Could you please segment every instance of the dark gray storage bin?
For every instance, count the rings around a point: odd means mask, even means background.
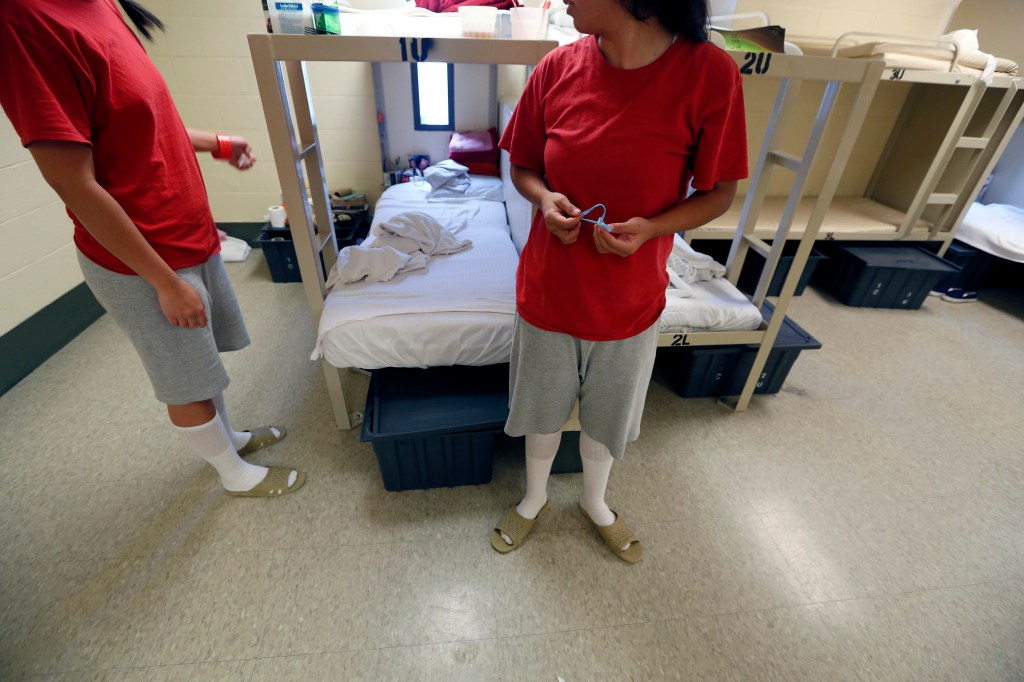
[[[870,245],[866,246],[836,245],[826,275],[819,280],[827,290],[841,302],[852,307],[919,309],[929,293],[943,277],[960,272],[960,268],[918,246]]]
[[[745,258],[738,283],[740,289],[750,294],[754,293],[766,261],[759,253],[750,250]],[[781,294],[782,287],[792,265],[798,246],[798,242],[787,242],[783,249],[783,254],[774,274],[767,293],[768,296],[777,296]],[[798,281],[794,295],[798,296],[803,294],[818,264],[828,258],[818,250],[813,250]]]
[[[286,229],[265,229],[256,241],[262,250],[270,272],[272,280],[276,283],[301,282],[301,276],[295,248],[290,230]]]
[[[979,288],[988,274],[994,258],[991,254],[986,253],[964,243],[953,240],[943,258],[948,262],[961,268],[960,272],[947,275],[938,281],[934,288],[958,288],[968,290],[975,290]]]
[[[489,483],[491,479],[495,434],[502,431],[508,414],[508,364],[483,367],[444,367],[424,369],[387,368],[373,371],[367,398],[361,440],[371,442],[375,451],[385,489],[392,491]]]
[[[693,347],[664,347],[658,349],[658,363],[668,377],[677,393],[683,398],[718,397],[741,394],[759,347],[754,344],[737,345]],[[773,394],[779,392],[802,350],[821,349],[821,343],[786,316],[756,386],[754,394]],[[770,320],[775,308],[766,301],[762,313],[766,320]]]

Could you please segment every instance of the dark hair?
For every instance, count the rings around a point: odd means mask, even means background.
[[[709,10],[707,0],[620,0],[623,6],[639,21],[645,21],[653,17],[666,29],[688,40],[695,42],[704,42],[708,39]]]
[[[139,33],[151,43],[153,39],[150,29],[155,27],[163,32],[165,29],[163,23],[152,13],[133,0],[118,0],[118,1],[125,13],[132,22]]]

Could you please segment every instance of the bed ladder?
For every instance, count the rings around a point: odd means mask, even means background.
[[[941,239],[943,243],[939,255],[944,254],[972,204],[1007,146],[1024,117],[1024,99],[1017,80],[1013,80],[1008,85],[1005,92],[979,140],[984,142],[984,146],[976,147],[970,166],[970,170],[965,176],[956,202],[950,205],[934,223],[929,234],[929,240]]]
[[[824,216],[830,205],[879,83],[883,66],[882,62],[869,62],[858,80],[825,80],[825,86],[812,127],[800,157],[783,151],[782,146],[804,80],[814,80],[812,71],[804,78],[797,76],[780,79],[772,114],[756,163],[752,184],[745,199],[737,231],[732,243],[726,266],[728,280],[736,286],[747,252],[753,250],[766,260],[752,300],[758,308],[762,307],[792,228],[792,224],[804,193],[811,167],[816,159],[826,127],[831,119],[836,99],[843,85],[854,89],[854,103],[840,137],[823,184],[804,229],[802,238],[779,296],[770,323],[762,326],[764,337],[740,396],[723,397],[722,402],[738,411],[746,410],[766,364],[800,277],[810,256]],[[781,218],[771,244],[755,235],[757,220],[766,199],[774,169],[779,167],[792,172],[794,177]]]
[[[971,164],[975,164],[991,141],[995,128],[990,125],[983,136],[977,137],[964,134],[986,90],[986,84],[979,78],[975,78],[969,87],[949,129],[905,214],[904,221],[898,226],[897,239],[903,239],[911,235],[926,209],[931,206],[942,206],[941,213],[931,226],[931,236],[935,235],[950,214],[953,206],[957,203],[967,183],[967,177],[954,181],[950,187],[953,191],[935,192],[937,188],[946,175],[946,171],[955,152],[959,149],[971,150]],[[1005,98],[1000,106],[1005,110],[1011,101]]]

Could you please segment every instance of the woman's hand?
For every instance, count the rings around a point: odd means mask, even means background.
[[[632,255],[647,241],[656,235],[654,225],[649,221],[643,218],[635,217],[625,222],[619,223],[611,223],[612,232],[608,232],[600,227],[595,227],[593,231],[596,249],[601,253],[618,255],[624,257]]]
[[[205,327],[207,323],[206,311],[202,300],[197,291],[189,284],[179,278],[166,285],[157,289],[159,303],[164,314],[172,326],[188,328],[198,328]]]
[[[231,136],[232,149],[230,158],[227,162],[232,166],[243,171],[249,169],[255,163],[256,158],[249,144],[243,137],[237,136]]]
[[[581,223],[580,210],[571,203],[565,195],[555,192],[549,192],[541,199],[540,208],[547,228],[560,240],[566,245],[574,243],[578,239]]]

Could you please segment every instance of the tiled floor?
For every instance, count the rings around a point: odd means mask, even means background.
[[[0,498],[0,680],[549,680],[926,680],[1024,680],[1024,362],[1024,290],[1000,290],[973,306],[930,300],[917,312],[845,308],[814,289],[793,304],[790,315],[824,343],[823,350],[803,352],[780,395],[756,398],[747,413],[730,413],[709,400],[681,400],[659,379],[650,388],[643,435],[611,473],[610,502],[636,527],[647,549],[644,561],[633,568],[614,559],[573,508],[580,477],[554,476],[550,488],[552,508],[522,551],[499,557],[487,544],[490,527],[519,496],[524,478],[521,454],[505,445],[496,454],[494,481],[488,486],[399,493],[384,492],[370,447],[333,427],[320,368],[308,359],[314,337],[299,285],[272,285],[258,251],[248,262],[229,266],[256,343],[225,359],[234,382],[226,395],[237,425],[285,423],[290,436],[257,461],[294,464],[310,472],[305,490],[278,500],[240,500],[223,496],[212,471],[183,451],[151,396],[140,365],[112,322],[105,317],[0,400],[5,495]],[[350,397],[365,390],[365,376],[348,375]]]

